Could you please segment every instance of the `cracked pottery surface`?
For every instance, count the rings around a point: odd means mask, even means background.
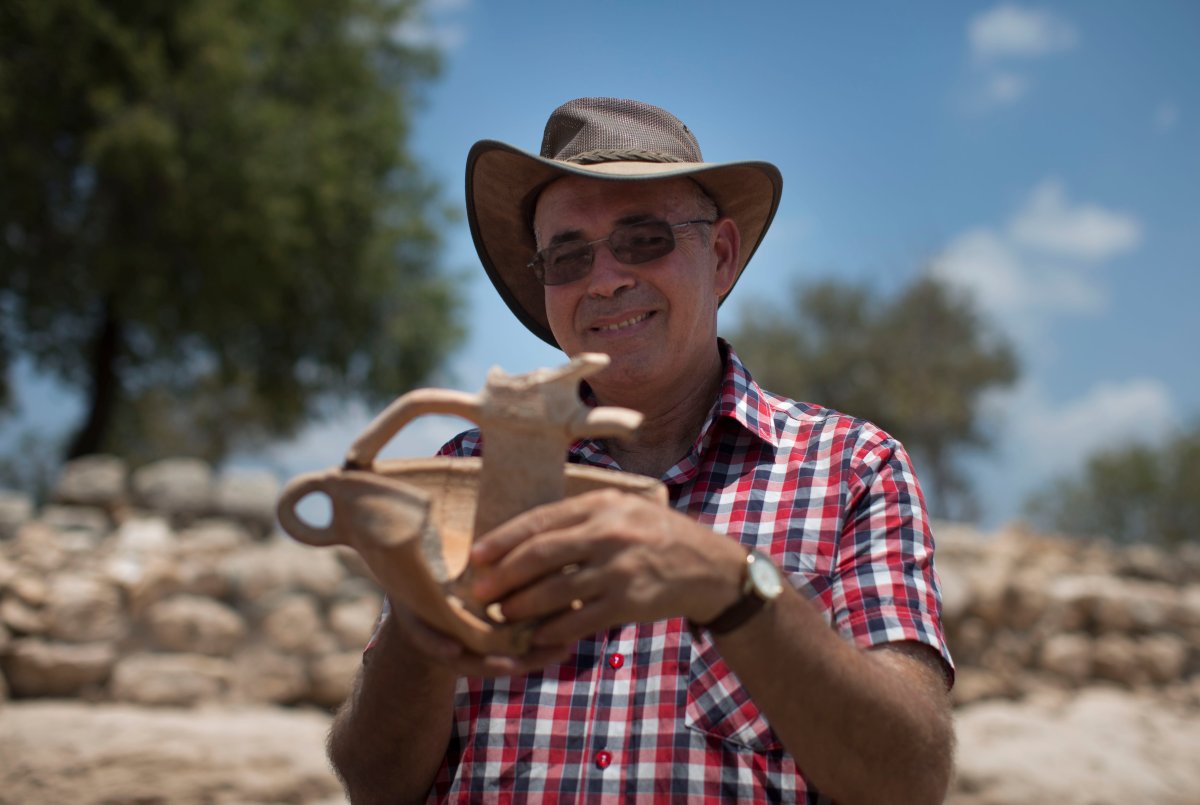
[[[666,505],[666,488],[656,479],[607,469],[570,464],[565,461],[569,444],[581,438],[627,437],[641,424],[642,414],[626,408],[585,406],[578,397],[579,382],[608,365],[608,356],[586,352],[560,367],[511,376],[493,367],[481,392],[475,394],[443,389],[423,389],[404,394],[374,419],[349,449],[342,467],[295,477],[285,486],[277,508],[280,524],[295,539],[314,546],[346,545],[359,553],[386,594],[478,653],[525,653],[533,623],[505,623],[493,618],[465,593],[469,550],[475,537],[536,506],[596,489],[613,488],[638,494]],[[376,461],[378,453],[407,423],[426,414],[452,414],[474,422],[482,433],[483,457],[440,457]],[[299,518],[295,506],[313,493],[329,497],[332,517],[326,527],[316,527]]]

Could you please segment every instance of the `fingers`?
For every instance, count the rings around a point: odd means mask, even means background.
[[[593,495],[582,495],[532,509],[513,518],[478,538],[472,547],[470,559],[473,564],[482,566],[495,563],[531,537],[550,531],[559,530],[584,521],[590,512],[592,505],[587,502]]]
[[[570,642],[541,640],[527,653],[519,657],[496,655],[479,655],[468,650],[455,639],[434,629],[408,610],[395,606],[389,616],[393,626],[410,648],[458,676],[489,677],[524,674],[541,669],[551,664],[564,662],[570,655],[572,649]]]

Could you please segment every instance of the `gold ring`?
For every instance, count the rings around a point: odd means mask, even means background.
[[[584,606],[582,599],[573,599],[570,603],[571,610],[576,611],[580,610]]]
[[[569,575],[578,572],[580,569],[580,564],[573,562],[565,565],[561,568],[561,573],[564,575]]]

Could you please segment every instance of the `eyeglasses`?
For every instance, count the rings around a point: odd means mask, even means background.
[[[548,286],[570,283],[585,277],[590,271],[593,264],[595,245],[606,241],[613,256],[620,262],[626,264],[640,264],[665,256],[674,250],[676,243],[673,230],[697,224],[714,224],[709,220],[691,220],[673,224],[660,220],[652,220],[617,227],[606,237],[591,241],[571,240],[551,245],[537,252],[529,265],[539,282]]]

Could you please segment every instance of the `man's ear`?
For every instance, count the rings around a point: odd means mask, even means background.
[[[717,259],[715,278],[715,288],[718,298],[723,297],[731,288],[737,278],[741,244],[740,232],[736,224],[731,218],[724,217],[713,224],[712,239],[712,247]]]

